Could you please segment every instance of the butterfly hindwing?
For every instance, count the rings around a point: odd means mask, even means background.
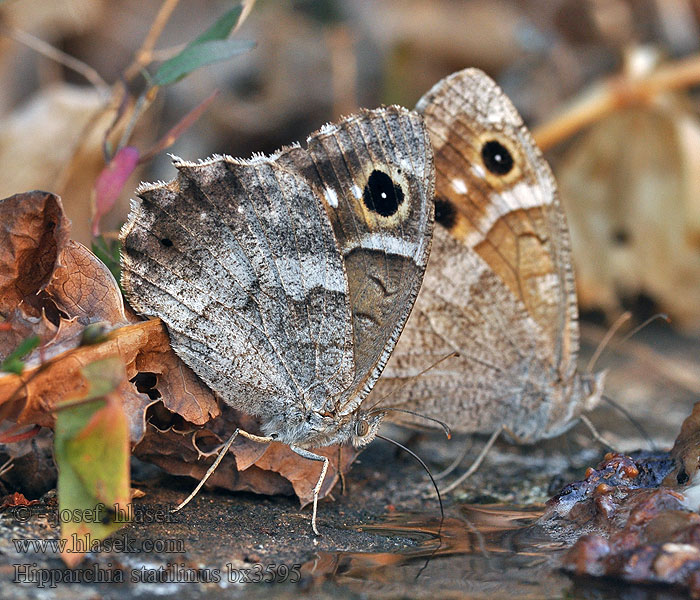
[[[209,386],[240,409],[264,416],[304,397],[303,391],[322,381],[336,394],[353,381],[352,327],[347,296],[347,278],[325,209],[304,179],[268,160],[241,161],[220,157],[199,163],[176,162],[179,177],[169,184],[143,187],[138,191],[142,201],[137,203],[124,230],[124,285],[135,308],[144,314],[157,314],[167,323],[175,349]]]

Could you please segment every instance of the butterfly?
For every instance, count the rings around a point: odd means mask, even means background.
[[[131,305],[141,314],[158,316],[166,323],[175,352],[227,405],[260,418],[262,436],[236,430],[227,444],[238,434],[261,442],[280,441],[304,458],[324,462],[314,493],[312,527],[316,534],[316,504],[329,461],[310,449],[349,441],[359,448],[374,439],[385,412],[363,410],[363,402],[380,374],[412,309],[428,259],[434,216],[434,170],[429,135],[419,114],[395,106],[360,112],[309,135],[306,148],[295,144],[269,156],[257,155],[247,161],[219,155],[196,163],[173,159],[179,175],[170,183],[142,184],[122,232],[122,284]]]
[[[552,172],[509,99],[491,78],[477,69],[465,69],[440,81],[420,99],[415,109],[423,115],[432,140],[436,172],[436,223],[432,250],[423,285],[413,311],[373,396],[445,421],[456,432],[491,434],[490,445],[501,432],[520,444],[560,435],[600,402],[605,374],[580,373],[577,369],[579,345],[578,312],[568,229]]]

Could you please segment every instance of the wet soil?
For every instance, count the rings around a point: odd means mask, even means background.
[[[606,452],[580,424],[566,436],[524,449],[499,441],[480,470],[454,493],[443,499],[445,518],[441,525],[438,501],[424,471],[411,457],[378,439],[361,455],[346,479],[345,491],[336,486],[333,497],[319,503],[319,537],[312,535],[310,506],[302,510],[295,498],[204,492],[178,514],[168,512],[193,488],[192,480],[167,476],[147,464],[134,465],[134,486],[145,494],[134,502],[137,521],[128,525],[109,539],[122,541],[124,547],[89,554],[80,569],[83,580],[98,577],[111,583],[50,582],[79,575],[65,569],[58,555],[49,549],[17,548],[13,540],[23,538],[58,538],[58,530],[47,518],[56,502],[49,493],[28,515],[9,510],[0,515],[0,597],[15,600],[53,598],[76,600],[99,598],[279,598],[444,597],[467,598],[682,598],[672,590],[569,577],[558,566],[567,545],[532,524],[543,510],[543,503],[566,483],[582,478],[587,467],[596,464]],[[638,356],[610,351],[603,365],[611,367],[607,392],[635,414],[659,446],[669,447],[696,398],[693,386],[700,378],[700,342],[670,334],[659,328],[642,342],[670,364],[682,361],[681,377],[653,367]],[[397,429],[388,432],[420,454],[435,472],[448,465],[466,441],[460,437],[448,442],[439,434],[416,434]],[[601,432],[623,451],[647,446],[647,442],[615,409],[604,405],[591,416]],[[471,452],[474,457],[485,440],[476,438]],[[144,542],[157,547],[147,552]]]

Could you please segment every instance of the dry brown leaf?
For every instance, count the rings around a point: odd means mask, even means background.
[[[137,375],[140,368],[160,375],[167,393],[162,399],[166,406],[173,406],[184,419],[196,424],[202,424],[219,413],[218,405],[213,396],[188,368],[170,350],[167,334],[162,323],[156,319],[118,328],[108,334],[108,340],[102,343],[76,347],[32,368],[26,369],[22,375],[9,374],[0,378],[0,408],[10,401],[13,408],[10,416],[21,424],[37,424],[47,427],[53,427],[55,420],[53,411],[57,402],[68,397],[77,397],[86,393],[85,382],[80,372],[81,368],[90,363],[112,356],[120,356],[127,368],[127,376],[130,380]],[[154,402],[149,396],[131,391],[127,398],[132,406],[139,405],[142,409],[130,414],[131,430],[137,437],[143,433],[145,408]],[[139,396],[142,400],[140,404],[135,400]]]
[[[36,191],[27,193],[14,195],[0,200],[0,293],[0,315],[5,316],[17,308],[22,302],[29,303],[28,311],[33,304],[37,294],[47,286],[56,268],[58,255],[69,239],[70,225],[64,214],[60,198],[47,192]],[[34,316],[38,316],[41,311],[34,311]]]
[[[73,317],[78,317],[83,324],[106,321],[112,324],[127,323],[122,296],[116,281],[107,267],[93,253],[80,243],[70,240],[59,256],[59,264],[50,283],[46,289],[47,294],[52,298],[59,310]]]
[[[303,507],[313,501],[313,488],[317,482],[322,464],[299,457],[286,445],[278,443],[260,444],[239,437],[207,483],[207,487],[267,494],[297,495]],[[252,432],[259,432],[256,419],[225,406],[220,417],[204,428],[178,432],[172,427],[164,431],[160,430],[151,422],[143,439],[134,450],[135,456],[156,464],[171,474],[186,475],[200,480],[213,461],[220,447],[238,426]],[[312,451],[328,457],[330,462],[320,497],[327,495],[339,479],[338,462],[340,456],[342,472],[347,472],[357,453],[353,449],[343,448],[340,454],[336,445]]]
[[[114,103],[109,104],[97,89],[62,83],[43,87],[8,115],[0,117],[0,162],[3,166],[3,177],[0,183],[0,195],[7,195],[16,190],[29,189],[51,189],[61,194],[66,215],[74,220],[72,238],[88,244],[92,238],[89,215],[92,209],[91,192],[97,177],[105,165],[102,146],[105,132],[114,118],[115,110]],[[102,221],[105,228],[115,229],[128,208],[128,197],[124,194],[115,210]],[[134,173],[133,182],[138,183],[139,175]]]
[[[6,316],[0,329],[0,360],[4,360],[23,340],[33,335],[37,335],[40,340],[40,346],[44,346],[54,340],[58,331],[58,327],[48,319],[43,312],[38,318],[30,316],[20,309],[16,308]]]
[[[593,126],[571,146],[557,170],[563,201],[569,217],[580,304],[585,309],[601,308],[612,315],[619,310],[620,299],[633,299],[641,293],[655,300],[661,310],[668,312],[675,326],[691,330],[700,329],[700,259],[698,253],[700,224],[700,121],[679,102],[666,98],[668,102],[652,106],[630,108],[616,112]]]

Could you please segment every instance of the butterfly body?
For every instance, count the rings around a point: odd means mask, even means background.
[[[553,175],[514,107],[496,84],[481,71],[470,68],[443,79],[420,100],[416,109],[424,115],[435,154],[436,176],[436,222],[432,251],[424,282],[413,312],[375,394],[388,397],[386,403],[445,420],[455,432],[492,433],[502,428],[515,442],[530,442],[559,435],[573,424],[580,414],[593,408],[599,402],[604,375],[578,372],[578,315],[567,225],[559,200]]]

